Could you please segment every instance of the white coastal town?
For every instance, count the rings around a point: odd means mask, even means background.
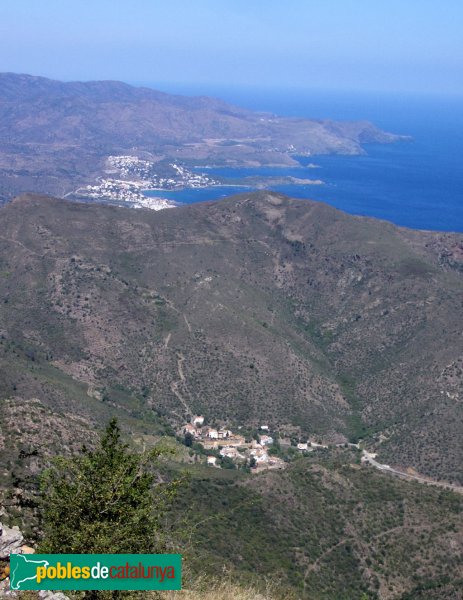
[[[187,188],[203,188],[218,184],[219,182],[202,173],[196,173],[179,164],[149,161],[133,156],[109,156],[106,160],[105,177],[100,177],[95,184],[82,187],[67,195],[84,199],[119,203],[123,203],[133,208],[146,208],[154,210],[160,210],[175,207],[176,203],[169,199],[146,196],[145,191],[169,191]]]

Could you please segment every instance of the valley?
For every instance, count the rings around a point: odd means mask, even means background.
[[[137,2],[70,2],[19,0],[1,3],[0,70],[0,600],[463,600],[463,80],[461,76],[463,4],[346,2]]]
[[[135,210],[24,196],[2,209],[1,263],[3,395],[39,399],[52,409],[69,403],[66,387],[93,390],[84,396],[106,408],[162,415],[176,429],[191,414],[204,414],[210,422],[223,421],[231,428],[265,423],[282,438],[293,436],[297,445],[316,435],[327,445],[366,440],[368,450],[378,452],[380,462],[461,485],[459,434],[461,423],[461,378],[458,374],[461,351],[457,316],[461,310],[461,263],[463,256],[461,235],[411,231],[370,219],[351,217],[319,203],[292,200],[279,195],[260,191],[217,202],[161,211]],[[77,413],[92,419],[93,408],[79,399]]]
[[[353,217],[322,204],[262,191],[211,202],[156,211],[23,195],[0,209],[0,496],[8,525],[19,525],[29,545],[40,537],[39,475],[56,455],[74,456],[83,444],[92,449],[102,428],[116,415],[130,446],[136,449],[167,447],[171,455],[158,467],[161,480],[181,479],[187,481],[165,517],[166,526],[190,566],[191,575],[213,576],[225,569],[240,583],[260,588],[268,576],[277,582],[282,596],[315,600],[362,597],[402,600],[430,591],[430,598],[453,600],[462,582],[461,363],[460,337],[463,249],[462,234],[412,231],[369,218]]]

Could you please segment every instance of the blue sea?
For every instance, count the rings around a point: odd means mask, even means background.
[[[301,159],[301,168],[229,169],[207,169],[208,175],[232,178],[260,175],[277,176],[288,175],[325,181],[324,185],[277,185],[269,188],[296,198],[305,198],[323,201],[352,214],[371,216],[388,220],[399,225],[415,228],[463,232],[463,97],[455,97],[406,95],[394,96],[382,94],[263,90],[228,88],[184,88],[164,86],[165,91],[188,94],[212,95],[241,106],[287,116],[349,120],[366,119],[383,129],[398,134],[411,135],[414,141],[383,145],[368,145],[364,147],[368,154],[361,156],[313,156],[308,159]],[[217,199],[247,189],[242,187],[221,186],[212,188],[169,192],[149,193],[185,203]],[[303,167],[309,163],[316,163],[317,169]]]

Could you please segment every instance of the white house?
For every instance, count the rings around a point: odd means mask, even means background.
[[[269,445],[273,444],[274,441],[272,437],[267,435],[263,435],[261,436],[260,437],[260,441],[261,445]]]
[[[238,448],[230,447],[225,447],[220,450],[220,455],[226,457],[228,457],[232,459],[237,459],[244,458],[244,456],[236,449]]]
[[[201,426],[203,425],[204,421],[204,416],[194,416],[193,419],[193,424],[200,427]]]
[[[257,465],[258,464],[267,463],[269,459],[267,452],[263,451],[256,450],[254,454],[252,453],[251,453],[254,457]]]
[[[297,449],[303,451],[307,451],[308,449],[308,443],[306,442],[304,443],[298,443],[297,445]]]
[[[269,431],[269,426],[267,425],[262,425],[261,424],[260,429],[265,431]]]
[[[224,429],[219,429],[218,432],[218,437],[219,439],[223,439],[234,436],[233,435],[233,434],[230,430]]]
[[[207,456],[207,465],[212,466],[216,466],[216,464],[217,458],[214,456]]]
[[[215,429],[209,429],[207,436],[211,439],[218,439],[219,437],[218,431]]]
[[[183,429],[183,433],[185,434],[189,433],[194,436],[196,435],[196,428],[192,425],[189,423],[185,425]]]

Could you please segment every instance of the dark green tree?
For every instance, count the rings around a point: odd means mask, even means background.
[[[163,514],[175,496],[178,482],[155,483],[154,466],[162,451],[156,449],[144,454],[134,453],[121,439],[121,431],[114,418],[109,424],[96,449],[92,451],[84,449],[81,455],[70,458],[58,458],[43,474],[41,484],[43,511],[43,539],[39,548],[41,552],[54,553],[148,553],[165,551],[167,540],[161,526]]]

